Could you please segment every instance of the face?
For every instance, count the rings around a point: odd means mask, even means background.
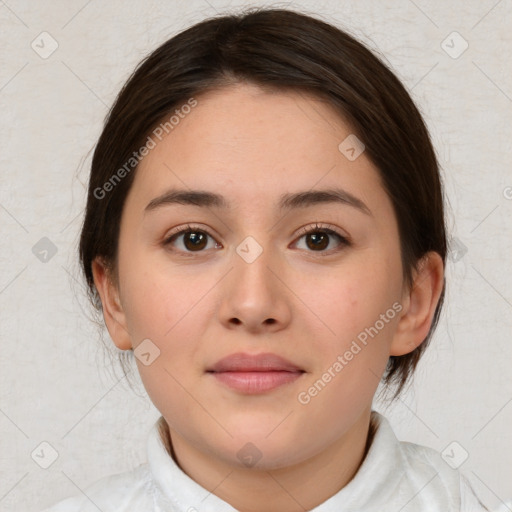
[[[119,297],[124,327],[135,352],[144,339],[145,364],[137,358],[138,369],[149,396],[181,441],[230,464],[240,464],[250,441],[262,455],[260,467],[277,468],[307,460],[348,434],[371,406],[373,396],[396,340],[404,295],[398,229],[391,202],[383,189],[378,172],[363,151],[359,156],[341,143],[352,134],[351,128],[321,99],[293,92],[266,92],[253,85],[236,85],[196,97],[197,105],[142,159],[123,210],[118,251]],[[222,196],[213,201],[210,196],[176,197],[178,192],[200,191]]]

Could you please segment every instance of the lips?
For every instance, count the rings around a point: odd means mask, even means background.
[[[278,371],[301,372],[304,370],[283,358],[274,354],[268,353],[252,355],[241,353],[236,353],[224,358],[220,360],[207,370],[211,372],[259,372]]]
[[[305,372],[300,367],[281,357],[270,353],[252,355],[241,353],[236,353],[222,359],[207,369],[207,373],[212,375],[216,380],[234,390],[247,394],[253,394],[264,393],[297,380]]]

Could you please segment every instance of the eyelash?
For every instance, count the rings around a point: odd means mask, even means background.
[[[351,242],[348,237],[342,235],[330,225],[321,225],[315,222],[315,225],[301,228],[298,235],[299,240],[306,235],[319,232],[339,238],[339,244],[336,248],[325,251],[310,251],[313,255],[322,257],[329,255],[351,245]],[[189,224],[178,228],[167,237],[163,242],[164,247],[170,246],[174,239],[181,235],[192,232],[196,233],[197,232],[204,233],[214,240],[213,235],[209,233],[206,229]],[[173,251],[182,253],[187,256],[192,256],[196,253],[200,253],[205,251],[184,251],[173,249]]]

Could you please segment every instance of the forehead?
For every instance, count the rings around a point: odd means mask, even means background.
[[[302,92],[290,91],[265,91],[254,85],[238,84],[196,96],[197,105],[180,116],[176,124],[167,127],[168,133],[163,136],[142,160],[138,167],[133,187],[135,195],[149,201],[171,188],[223,191],[231,205],[268,205],[273,202],[281,205],[284,193],[316,189],[341,188],[363,200],[373,193],[383,194],[378,172],[364,153],[352,161],[340,150],[340,144],[354,136],[350,127],[325,100]]]

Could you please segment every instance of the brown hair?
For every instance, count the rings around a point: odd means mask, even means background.
[[[142,61],[124,85],[108,115],[93,155],[86,210],[79,250],[81,263],[93,302],[99,309],[100,301],[94,285],[91,264],[99,256],[115,271],[121,214],[136,171],[136,165],[111,187],[103,187],[130,159],[158,123],[172,115],[174,109],[198,94],[239,82],[249,82],[268,89],[304,91],[328,101],[364,144],[366,154],[378,169],[384,187],[392,202],[399,229],[404,280],[412,285],[412,273],[421,258],[429,251],[438,252],[445,263],[447,249],[442,190],[437,159],[422,117],[405,88],[383,62],[361,43],[345,32],[332,25],[308,15],[285,9],[252,8],[240,14],[222,15],[200,22],[168,40]],[[444,295],[444,287],[429,334],[422,344],[409,354],[390,357],[383,379],[384,383],[396,385],[396,397],[414,370],[430,339],[439,317]]]

